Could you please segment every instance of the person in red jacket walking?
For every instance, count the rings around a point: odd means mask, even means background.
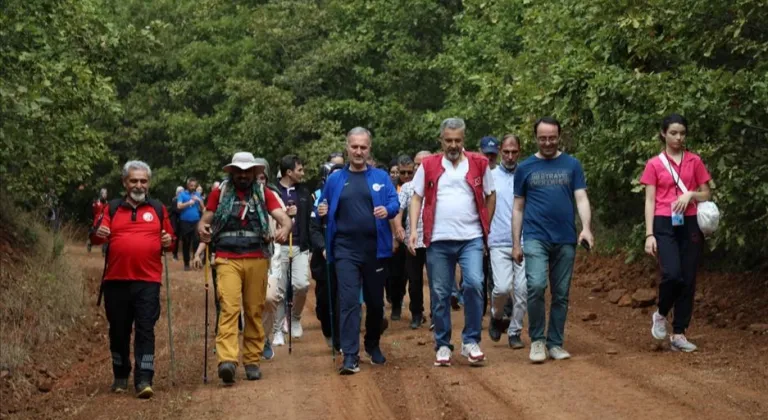
[[[441,123],[440,132],[443,153],[425,157],[413,179],[414,194],[411,199],[409,251],[415,256],[418,243],[418,221],[421,213],[423,225],[423,244],[427,247],[426,256],[433,314],[436,357],[435,366],[450,366],[452,349],[451,336],[450,299],[455,283],[455,266],[458,261],[462,271],[465,324],[462,336],[462,356],[467,358],[471,364],[482,363],[485,359],[479,345],[481,339],[483,308],[483,258],[489,227],[495,208],[495,189],[487,158],[480,154],[464,151],[465,122],[458,118],[448,118]]]
[[[101,187],[99,195],[92,203],[92,213],[94,221],[98,219],[102,213],[104,208],[107,204],[107,189]],[[92,243],[89,237],[87,244],[87,249],[90,254],[91,251]],[[106,256],[106,243],[102,245],[102,256]]]
[[[166,208],[148,196],[152,171],[146,163],[139,161],[129,161],[123,166],[122,181],[127,195],[121,199],[113,200],[106,205],[93,227],[90,237],[94,245],[108,243],[106,268],[103,280],[103,290],[106,314],[109,324],[109,335],[114,377],[112,392],[127,392],[128,380],[132,368],[130,360],[130,348],[131,332],[135,328],[134,347],[135,368],[134,383],[138,398],[149,398],[153,396],[152,384],[154,369],[155,324],[160,315],[160,292],[163,266],[161,257],[163,249],[170,250],[174,240],[173,232]]]

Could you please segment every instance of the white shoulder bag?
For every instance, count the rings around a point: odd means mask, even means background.
[[[719,224],[720,216],[720,211],[714,202],[710,201],[706,201],[696,203],[697,207],[697,221],[700,229],[705,236],[709,236],[716,231]],[[688,190],[677,173],[671,166],[665,154],[662,152],[659,156],[662,163],[672,176],[673,180],[677,180],[677,185],[683,193],[687,193]]]

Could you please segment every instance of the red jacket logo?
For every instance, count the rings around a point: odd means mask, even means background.
[[[149,212],[145,212],[142,217],[145,222],[151,222],[154,220],[154,216]]]
[[[476,187],[482,185],[482,178],[480,177],[476,177],[474,180],[474,186]]]

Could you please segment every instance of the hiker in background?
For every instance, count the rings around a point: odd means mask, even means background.
[[[196,189],[197,194],[202,198],[203,202],[204,203],[205,203],[206,197],[206,195],[202,186],[203,185],[198,185]]]
[[[310,270],[313,278],[316,282],[315,294],[316,306],[316,317],[320,321],[322,332],[328,346],[340,350],[339,327],[339,313],[336,276],[334,268],[326,263],[325,232],[327,205],[321,213],[319,208],[314,210],[311,222],[311,243],[313,248],[310,263]],[[334,164],[329,171],[328,176],[344,168],[344,164]],[[322,193],[317,197],[319,202],[323,201]],[[331,320],[331,305],[332,307],[333,320]]]
[[[107,188],[101,188],[98,197],[93,201],[92,205],[92,209],[93,221],[97,220],[103,212],[104,207],[107,205],[108,201]],[[102,257],[106,256],[107,243],[104,243],[101,248],[102,248]],[[87,250],[90,254],[92,245],[90,238],[88,238],[87,245]]]
[[[347,134],[347,154],[350,164],[327,179],[322,195],[327,201],[327,211],[326,258],[334,265],[338,282],[338,291],[340,311],[340,338],[344,359],[340,374],[347,375],[359,372],[359,349],[361,313],[360,297],[361,288],[367,311],[364,347],[373,364],[384,364],[386,360],[380,348],[380,338],[383,324],[384,306],[384,287],[386,279],[386,259],[392,257],[392,234],[388,220],[396,216],[398,208],[397,193],[386,172],[378,170],[366,164],[371,150],[372,140],[370,132],[366,128],[356,127]]]
[[[667,335],[666,317],[674,308],[673,331],[670,337],[670,348],[675,351],[694,352],[698,347],[687,340],[685,333],[689,325],[693,311],[697,268],[705,241],[697,220],[697,202],[708,201],[711,197],[709,184],[711,177],[700,157],[685,148],[688,125],[686,119],[674,113],[663,119],[659,136],[664,147],[662,152],[648,161],[640,180],[645,186],[645,252],[657,258],[661,269],[661,282],[659,286],[658,310],[652,315],[652,336],[658,340],[664,340]]]
[[[399,192],[400,181],[399,178],[399,172],[398,159],[396,158],[390,162],[388,170],[391,182],[395,186],[397,191]]]
[[[280,226],[273,238],[280,243],[286,243],[291,227],[291,219],[282,209],[275,193],[256,182],[258,174],[264,172],[265,166],[258,163],[250,152],[237,152],[231,162],[222,169],[230,176],[217,190],[213,190],[198,228],[201,241],[214,244],[216,251],[216,265],[218,280],[218,297],[221,307],[221,312],[216,340],[216,352],[218,360],[218,375],[224,385],[234,385],[236,368],[240,357],[237,323],[242,308],[245,313],[242,349],[242,357],[247,380],[261,380],[262,374],[259,366],[265,343],[265,333],[262,321],[262,313],[265,306],[271,241],[267,215],[274,217]]]
[[[320,202],[319,198],[322,192],[322,189],[326,180],[329,175],[331,168],[336,165],[344,165],[344,160],[343,153],[339,152],[333,152],[328,155],[327,161],[321,165],[320,174],[320,181],[317,188],[313,194],[314,203],[314,207],[317,208]]]
[[[436,357],[435,366],[450,366],[453,347],[451,343],[451,317],[449,302],[455,282],[455,269],[457,261],[461,268],[464,302],[464,325],[461,354],[472,364],[482,363],[486,358],[479,345],[482,331],[483,295],[482,262],[490,221],[493,217],[495,205],[495,190],[487,159],[480,154],[464,151],[465,123],[461,118],[448,118],[441,123],[439,132],[444,153],[425,157],[413,179],[414,191],[409,210],[411,230],[408,249],[415,254],[418,242],[417,224],[420,213],[423,218],[423,242],[427,249],[427,264],[433,313]]]
[[[290,333],[293,338],[302,338],[303,330],[301,323],[301,317],[309,287],[309,277],[310,221],[313,210],[313,204],[310,191],[303,183],[304,167],[300,158],[295,155],[286,155],[280,161],[280,172],[284,175],[276,185],[288,214],[292,219],[293,250],[287,245],[281,247],[281,262],[282,272],[280,290],[286,290],[289,274],[291,277],[294,301],[291,315],[285,313],[285,305],[277,305],[277,317],[274,328],[274,346],[283,346],[285,342],[283,334]],[[291,331],[288,330],[287,316],[291,316]],[[289,265],[289,257],[292,253],[293,262]],[[288,273],[289,266],[293,271]]]
[[[393,242],[393,255],[390,260],[387,287],[391,305],[391,321],[397,321],[401,319],[402,307],[408,281],[408,273],[406,270],[406,256],[408,253],[407,248],[404,244],[404,235],[399,236],[397,231],[403,227],[398,224],[397,217],[390,221],[391,228],[394,235]],[[406,155],[402,155],[396,160],[397,175],[396,184],[398,193],[400,192],[401,186],[411,181],[414,173],[414,163],[410,156]],[[390,170],[390,177],[393,175]]]
[[[420,215],[417,224],[417,242],[414,252],[407,252],[405,259],[405,269],[408,279],[408,292],[410,300],[409,309],[411,313],[410,329],[417,329],[425,322],[423,298],[423,272],[426,261],[426,249],[423,243],[423,223]],[[400,160],[404,163],[400,167],[401,180],[407,180],[402,186],[399,193],[399,199],[400,209],[395,221],[396,228],[395,235],[398,240],[403,243],[403,247],[407,249],[407,241],[410,236],[410,225],[408,217],[408,210],[414,191],[412,179],[413,175],[420,165],[423,158],[431,154],[429,151],[419,151],[410,163],[406,160]]]
[[[184,187],[180,186],[177,186],[175,196],[171,201],[171,205],[169,207],[170,220],[174,230],[177,233],[181,231],[180,226],[181,223],[180,218],[180,211],[178,207],[178,199],[180,194],[184,191]],[[172,251],[174,261],[178,261],[178,257],[179,241],[174,241],[174,245]]]
[[[527,307],[527,281],[525,275],[525,261],[518,263],[512,259],[512,215],[514,200],[514,179],[520,152],[520,141],[518,137],[509,133],[501,140],[501,163],[492,172],[497,199],[494,216],[491,222],[488,243],[490,261],[492,265],[491,316],[489,331],[490,338],[496,342],[500,340],[502,334],[506,329],[509,347],[515,349],[525,348],[520,336]],[[505,311],[513,294],[513,305],[512,316],[505,319]]]
[[[538,146],[538,152],[521,163],[516,170],[514,182],[513,233],[513,258],[519,264],[525,263],[528,297],[529,335],[532,342],[529,358],[534,363],[543,363],[549,357],[555,360],[563,360],[572,357],[563,347],[565,326],[567,318],[569,294],[574,264],[576,243],[585,243],[590,249],[595,245],[591,229],[591,211],[586,189],[587,185],[582,167],[577,159],[559,150],[560,123],[552,117],[543,117],[535,122],[533,130]],[[549,325],[545,332],[546,320],[545,292],[549,283],[551,287],[551,299]],[[577,208],[582,224],[582,230],[577,239],[574,208]],[[525,232],[525,244],[522,243],[522,232]]]
[[[127,193],[125,197],[110,202],[93,225],[91,239],[94,244],[109,243],[106,267],[102,285],[106,314],[109,325],[109,337],[114,379],[111,389],[117,393],[126,392],[131,371],[130,350],[131,333],[135,330],[134,341],[134,387],[139,398],[151,398],[154,393],[152,389],[154,370],[155,341],[154,326],[160,315],[160,290],[163,270],[162,255],[163,249],[169,250],[174,240],[173,231],[166,208],[159,202],[149,198],[151,179],[151,169],[145,162],[131,161],[125,164],[122,171],[122,183]]]
[[[187,189],[179,194],[177,202],[177,208],[180,212],[180,225],[179,230],[182,241],[182,251],[185,272],[190,270],[190,265],[191,251],[197,248],[198,236],[196,230],[204,208],[204,202],[201,196],[197,191],[197,180],[194,178],[189,178],[186,185]]]

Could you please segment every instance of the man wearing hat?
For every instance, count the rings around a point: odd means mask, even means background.
[[[275,194],[256,181],[258,175],[265,170],[265,164],[259,164],[250,152],[238,152],[233,156],[232,163],[222,169],[230,175],[217,190],[212,191],[204,214],[198,227],[201,241],[214,244],[216,251],[215,261],[218,278],[218,298],[221,310],[216,341],[216,350],[218,361],[218,374],[225,385],[233,385],[239,356],[237,321],[242,307],[245,314],[242,355],[247,380],[256,380],[261,378],[259,363],[264,349],[265,333],[262,323],[262,312],[265,305],[271,241],[286,242],[291,228],[291,221]],[[279,224],[273,239],[270,234],[269,223],[270,214]]]

